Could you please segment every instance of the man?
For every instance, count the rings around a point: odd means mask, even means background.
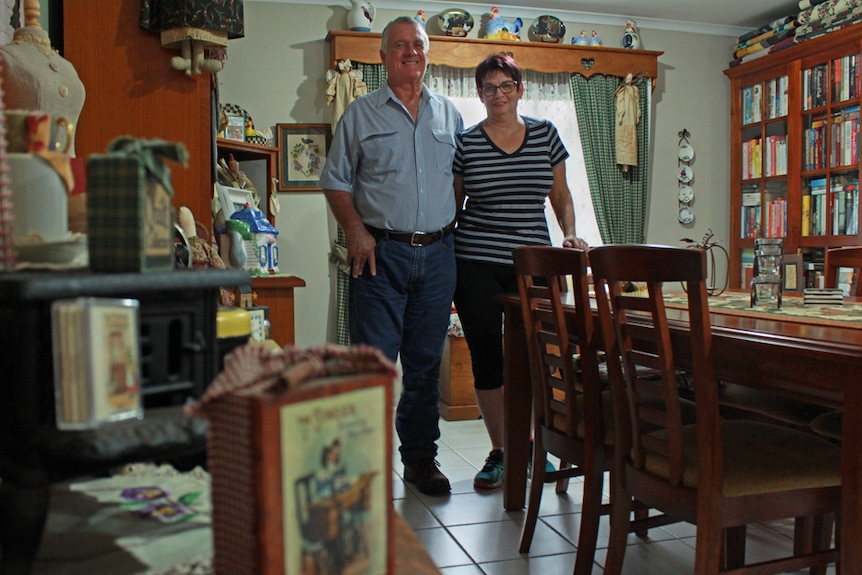
[[[399,17],[388,24],[382,34],[380,56],[389,76],[386,85],[350,104],[339,121],[320,181],[329,205],[347,237],[347,264],[351,271],[349,322],[351,342],[378,346],[393,362],[400,353],[403,374],[401,394],[395,415],[405,479],[426,495],[445,495],[451,486],[435,460],[439,435],[439,370],[455,284],[454,238],[452,234],[455,216],[452,165],[455,149],[455,134],[463,128],[462,118],[450,100],[431,93],[423,84],[430,41],[423,27],[410,17]]]

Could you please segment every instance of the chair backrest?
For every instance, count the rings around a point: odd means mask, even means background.
[[[579,424],[585,435],[603,427],[594,322],[590,308],[587,270],[588,262],[586,253],[581,250],[539,246],[515,248],[513,254],[530,360],[535,424],[551,428],[571,438],[578,437]],[[564,312],[562,300],[568,283],[572,288],[568,301],[574,304],[576,312],[574,317]],[[575,364],[575,355],[580,352],[579,370]],[[583,402],[582,412],[576,408],[579,401]],[[580,413],[590,420],[582,422]]]
[[[825,283],[826,287],[838,287],[838,277],[840,268],[850,268],[853,272],[853,276],[850,295],[855,296],[862,296],[862,282],[859,281],[860,271],[862,268],[862,246],[854,246],[850,247],[844,247],[827,249],[825,255]]]
[[[710,351],[711,334],[706,289],[706,260],[703,250],[658,246],[634,245],[611,245],[591,249],[590,257],[602,333],[605,344],[614,411],[618,452],[624,454],[635,468],[644,470],[648,454],[667,462],[667,480],[676,487],[683,484],[683,462],[682,415],[680,409],[678,381],[675,374],[681,334],[672,332],[663,297],[663,286],[667,283],[678,289],[681,281],[687,286],[690,332],[690,351],[697,391],[696,413],[699,435],[705,422],[704,432],[714,433],[714,445],[719,445],[717,395],[717,386],[701,385],[696,383],[715,381]],[[641,282],[647,286],[647,295],[625,293],[621,287],[629,282]],[[659,372],[660,378],[641,379],[635,366],[647,366]],[[721,463],[719,454],[712,461],[720,479]]]

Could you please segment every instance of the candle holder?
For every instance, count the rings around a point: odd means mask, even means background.
[[[762,304],[767,306],[775,304],[779,310],[782,304],[783,272],[783,240],[779,238],[757,238],[755,242],[754,275],[751,286],[751,307]]]

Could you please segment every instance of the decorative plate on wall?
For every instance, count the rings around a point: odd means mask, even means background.
[[[557,17],[550,15],[542,15],[536,19],[530,28],[530,36],[531,40],[551,43],[559,43],[565,35],[566,29],[564,23]]]
[[[441,30],[448,36],[461,37],[465,37],[473,27],[474,21],[470,13],[459,9],[450,9],[443,12],[438,15],[438,23]]]

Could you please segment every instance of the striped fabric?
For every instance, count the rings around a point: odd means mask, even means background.
[[[615,93],[620,84],[620,79],[612,76],[596,75],[589,78],[573,73],[572,86],[583,149],[586,170],[596,217],[603,243],[644,243],[649,157],[648,153],[651,98],[650,82],[645,80],[638,83],[641,118],[637,126],[638,152],[638,166],[631,166],[626,173],[617,165],[615,155],[615,111],[614,107]]]
[[[553,184],[553,168],[569,156],[554,126],[548,121],[524,117],[527,132],[524,144],[513,154],[504,153],[491,142],[480,123],[458,136],[453,172],[464,175],[464,189],[468,199],[464,210],[459,217],[456,232],[456,255],[459,259],[501,265],[513,265],[512,250],[524,245],[551,245],[544,208],[546,199]]]

